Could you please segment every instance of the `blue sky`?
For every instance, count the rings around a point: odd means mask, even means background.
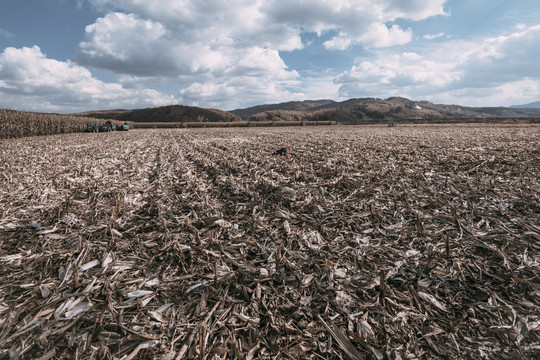
[[[540,3],[535,0],[304,0],[39,0],[3,0],[0,4],[0,107],[22,110],[65,113],[97,109],[138,108],[177,104],[216,108],[228,110],[267,103],[312,99],[344,100],[355,97],[379,97],[402,96],[415,100],[427,100],[437,103],[477,106],[505,106],[540,101]]]

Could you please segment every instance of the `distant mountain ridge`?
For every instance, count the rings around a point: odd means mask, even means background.
[[[145,122],[221,122],[240,121],[239,117],[231,113],[225,111],[214,109],[209,109],[180,105],[170,105],[154,108],[150,108],[130,110],[107,110],[89,111],[74,115],[86,116],[105,119],[113,119],[122,121]]]
[[[294,102],[260,106],[230,111],[245,120],[256,121],[270,120],[277,121],[305,120],[310,121],[326,121],[330,120],[345,123],[361,123],[378,122],[390,120],[443,120],[473,118],[513,118],[540,117],[540,109],[519,109],[503,107],[468,107],[457,105],[434,104],[427,101],[415,101],[400,97],[391,97],[387,99],[369,98],[355,98],[339,102],[329,100]]]
[[[276,104],[268,104],[230,111],[226,111],[179,105],[172,105],[153,108],[130,110],[125,109],[89,111],[75,115],[106,119],[113,119],[122,121],[145,122],[224,122],[247,121],[335,121],[339,123],[359,124],[366,123],[379,123],[392,120],[397,121],[439,121],[464,119],[503,118],[540,118],[540,102],[527,105],[527,107],[469,107],[457,105],[434,104],[427,101],[416,101],[400,97],[391,97],[386,99],[370,98],[355,98],[339,102],[331,100],[312,100],[287,102]],[[538,103],[538,108],[530,107]]]
[[[331,104],[336,104],[336,102],[332,100],[306,100],[304,101],[295,101],[287,102],[276,104],[270,104],[260,105],[243,109],[239,109],[228,111],[242,118],[246,118],[253,115],[269,111],[307,111],[314,108]]]
[[[540,108],[540,101],[539,101],[531,103],[522,105],[515,105],[509,107],[511,108]]]

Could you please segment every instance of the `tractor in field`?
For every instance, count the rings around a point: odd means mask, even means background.
[[[99,132],[107,132],[116,131],[117,129],[117,128],[116,124],[114,124],[109,120],[99,127]]]
[[[98,130],[98,125],[94,123],[95,124],[92,124],[88,123],[87,125],[86,132],[97,132]]]
[[[124,121],[119,124],[121,125],[118,125],[116,130],[119,131],[128,131],[129,129],[129,123],[128,125],[127,121]]]

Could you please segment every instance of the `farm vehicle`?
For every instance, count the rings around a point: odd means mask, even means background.
[[[94,123],[95,124],[92,124],[88,123],[87,125],[86,132],[97,132],[98,130],[98,125]]]
[[[116,130],[119,131],[127,131],[129,130],[129,126],[128,122],[124,121],[122,122],[118,125]]]
[[[116,131],[117,127],[116,124],[114,124],[109,120],[99,127],[99,132],[107,132]]]
[[[122,131],[128,131],[129,129],[129,125],[128,123],[124,121],[117,125],[108,120],[105,123],[101,125],[88,123],[87,125],[86,132],[101,132]]]

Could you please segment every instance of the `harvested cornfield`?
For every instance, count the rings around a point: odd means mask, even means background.
[[[105,122],[101,119],[85,118],[68,115],[37,113],[24,112],[4,109],[0,109],[0,139],[19,138],[30,136],[36,136],[62,134],[85,131],[88,123],[94,123],[101,124]]]
[[[469,126],[329,127],[145,130],[89,136],[82,134],[3,140],[0,147],[0,358],[132,359],[137,358],[188,359],[527,359],[540,358],[540,171],[539,126]],[[274,156],[274,149],[288,147],[293,157]]]
[[[140,129],[157,128],[206,128],[249,127],[268,127],[291,126],[299,126],[336,125],[336,122],[332,121],[238,121],[234,122],[139,122],[133,123],[135,127]]]

